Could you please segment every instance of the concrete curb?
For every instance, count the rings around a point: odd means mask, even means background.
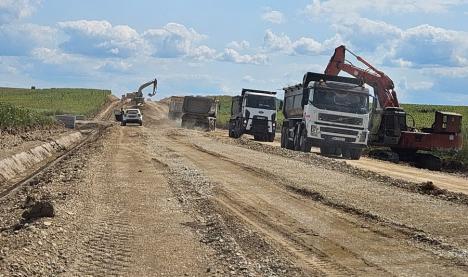
[[[0,160],[0,184],[11,180],[32,167],[35,167],[42,162],[51,157],[58,152],[65,150],[70,148],[83,138],[83,135],[79,132],[75,132],[35,147],[25,152],[18,153],[10,157]]]

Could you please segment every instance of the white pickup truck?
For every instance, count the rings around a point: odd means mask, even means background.
[[[135,123],[140,125],[141,127],[143,124],[143,117],[141,111],[138,109],[128,109],[123,112],[121,124],[122,126],[126,126],[127,123]]]

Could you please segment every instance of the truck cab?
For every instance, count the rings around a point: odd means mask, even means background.
[[[307,73],[302,84],[285,88],[284,109],[285,120],[283,124],[282,135],[282,147],[309,152],[312,146],[320,147],[321,153],[327,155],[343,156],[344,158],[359,159],[363,148],[367,147],[370,112],[370,93],[357,79],[324,75],[315,73]]]
[[[253,135],[255,140],[268,141],[273,141],[275,137],[276,127],[277,101],[276,96],[276,92],[247,89],[243,89],[240,96],[232,97],[231,116],[229,124],[229,137],[238,138],[245,134]]]

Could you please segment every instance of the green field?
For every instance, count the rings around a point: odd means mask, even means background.
[[[414,117],[416,128],[430,127],[434,121],[435,111],[445,111],[458,113],[463,115],[463,124],[464,146],[463,150],[458,153],[438,153],[439,155],[456,160],[463,161],[465,165],[468,165],[468,106],[456,106],[430,105],[408,104],[402,104],[407,113]],[[218,117],[217,124],[220,128],[226,128],[230,117],[231,101],[231,96],[220,96],[215,98],[218,99],[220,103],[220,109]],[[278,114],[278,129],[279,129],[284,118],[281,110]]]
[[[98,112],[111,93],[109,90],[83,89],[61,89],[57,88],[47,89],[33,89],[0,88],[0,128],[24,127],[51,124],[53,121],[50,116],[60,114],[70,114],[90,116]]]

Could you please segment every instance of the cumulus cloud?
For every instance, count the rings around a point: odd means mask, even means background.
[[[221,61],[232,62],[242,64],[265,64],[269,61],[267,56],[263,54],[259,54],[251,55],[247,54],[243,55],[238,52],[235,50],[230,48],[226,48],[223,53],[218,56],[217,60]]]
[[[397,42],[392,52],[391,57],[403,61],[408,62],[412,65],[419,66],[468,66],[468,33],[465,32],[449,30],[428,25],[422,25],[411,28],[404,31],[402,37]]]
[[[388,48],[396,41],[401,38],[403,34],[402,30],[392,25],[382,21],[377,21],[368,19],[366,18],[358,17],[356,18],[346,18],[338,20],[332,25],[332,29],[344,39],[349,45],[349,47],[353,47],[356,51],[373,51],[380,47],[384,47]]]
[[[248,41],[244,40],[240,41],[233,41],[227,44],[227,48],[231,48],[237,50],[241,50],[248,49],[250,47],[250,43]]]
[[[206,46],[202,49],[196,47],[196,43],[206,38],[206,35],[199,34],[192,28],[188,28],[181,24],[175,23],[169,23],[160,29],[151,29],[144,32],[143,37],[151,44],[152,52],[155,57],[168,58],[174,58],[188,55],[191,56],[195,56],[195,52],[199,52],[206,56],[208,50]]]
[[[31,16],[41,1],[39,0],[0,0],[0,24],[10,23],[13,21],[19,20],[26,17]]]
[[[59,45],[66,52],[90,56],[101,57],[119,57],[126,58],[148,50],[148,46],[137,31],[126,25],[120,25],[114,26],[107,21],[95,21],[81,20],[77,21],[59,22],[57,26],[68,36],[68,40]]]
[[[292,40],[285,34],[276,34],[270,30],[267,30],[264,37],[264,47],[271,51],[277,51],[282,52],[286,54],[293,55],[316,55],[323,54],[332,49],[337,45],[341,44],[342,40],[340,36],[336,35],[333,37],[322,42],[319,42],[312,38],[308,37],[301,37],[296,40]]]
[[[55,47],[57,42],[56,40],[57,30],[50,27],[31,24],[6,24],[4,25],[0,25],[0,42],[0,55],[5,56],[24,56],[29,55],[34,48],[43,47]]]
[[[265,21],[276,24],[280,24],[285,22],[285,18],[283,14],[280,11],[272,10],[269,8],[262,14],[261,18]]]

